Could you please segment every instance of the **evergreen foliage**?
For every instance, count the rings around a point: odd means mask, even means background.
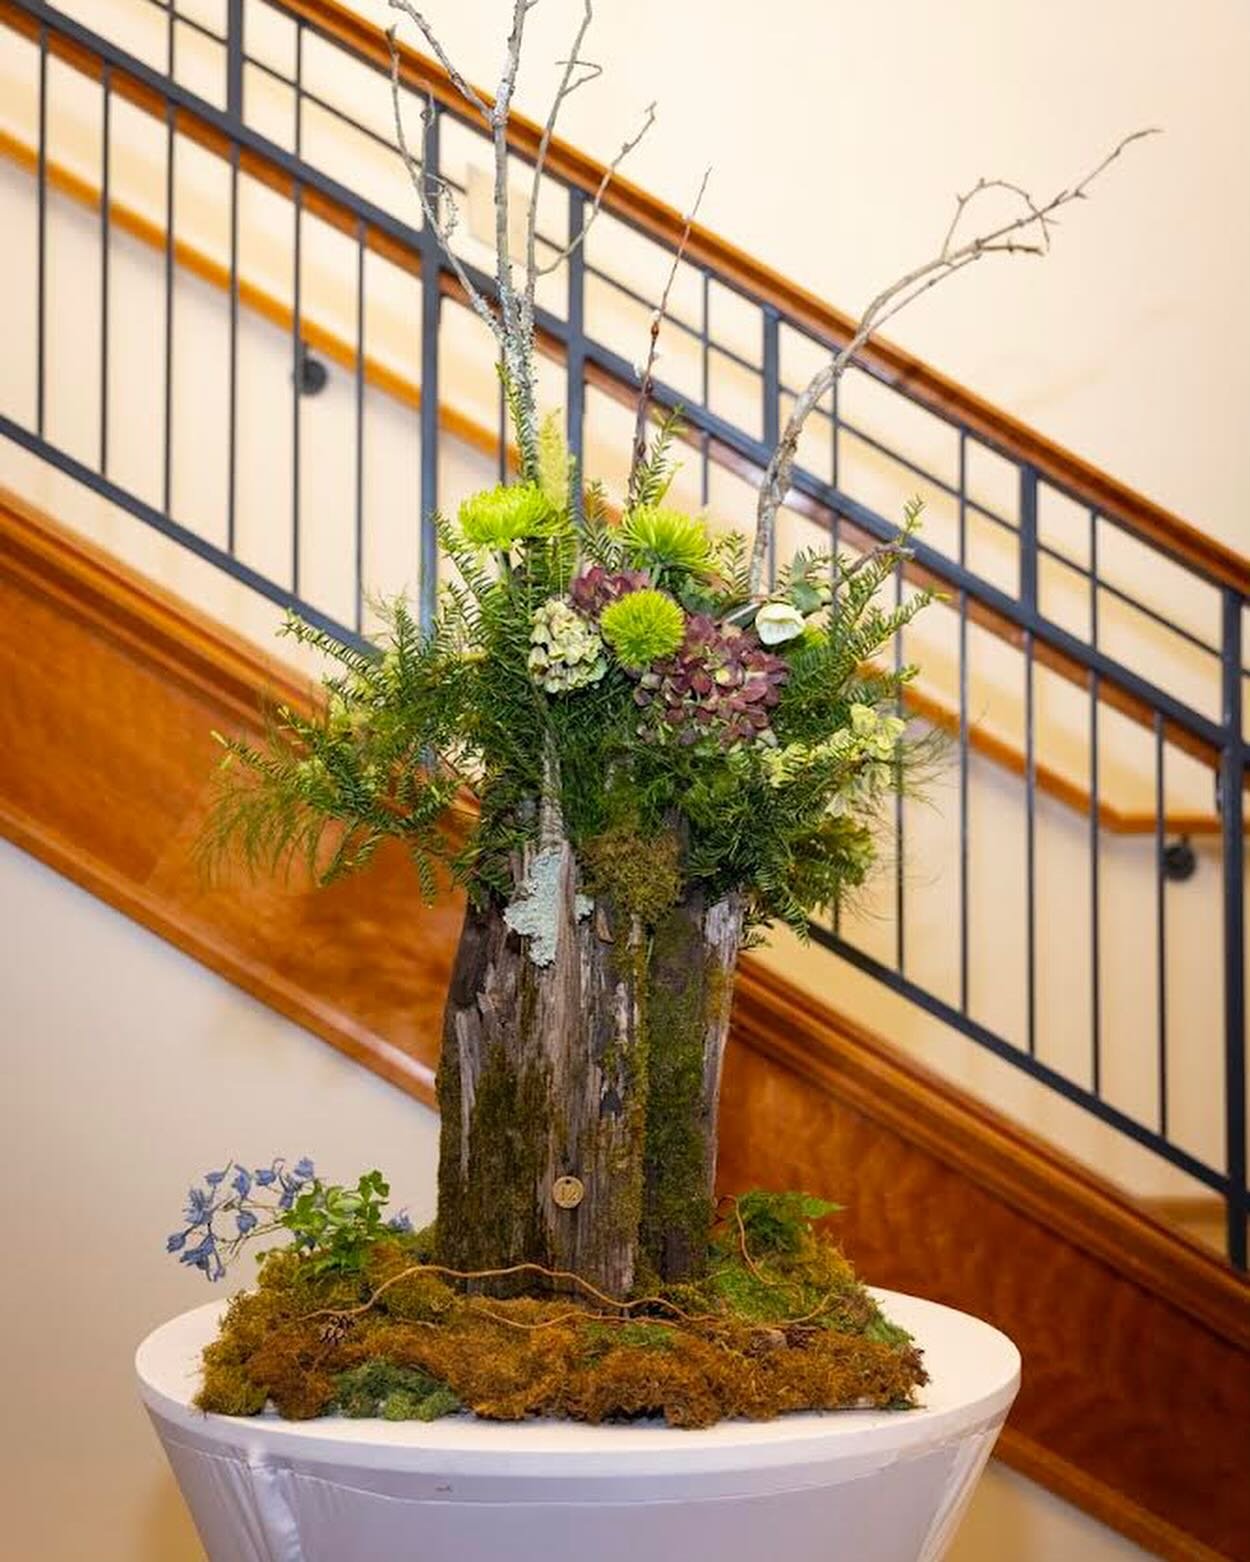
[[[327,654],[336,666],[315,713],[277,709],[265,743],[228,738],[219,795],[202,848],[210,861],[235,848],[252,867],[270,868],[302,858],[323,882],[364,866],[390,836],[406,845],[426,896],[435,894],[441,868],[481,901],[514,898],[516,852],[537,838],[542,818],[557,818],[586,872],[603,837],[678,841],[680,884],[743,894],[749,927],[779,918],[803,933],[809,917],[864,881],[873,859],[873,825],[885,795],[902,783],[908,752],[897,701],[911,670],[881,672],[875,659],[930,598],[924,590],[883,606],[881,590],[905,561],[920,505],[909,506],[896,541],[857,561],[819,551],[801,551],[781,571],[766,598],[750,594],[748,541],[738,532],[713,537],[703,519],[663,505],[671,478],[674,419],[661,423],[635,479],[633,507],[617,521],[593,486],[577,506],[573,469],[554,418],[539,433],[536,471],[465,501],[456,520],[436,518],[448,574],[435,624],[424,634],[402,600],[389,604],[379,654],[366,655],[293,618],[285,632]],[[633,894],[634,905],[671,905],[668,888],[659,896]]]

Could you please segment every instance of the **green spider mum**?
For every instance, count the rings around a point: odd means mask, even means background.
[[[550,530],[554,514],[551,502],[536,484],[499,485],[478,493],[465,500],[460,507],[459,520],[462,533],[469,544],[504,552],[519,541],[544,535]]]
[[[621,536],[633,564],[663,572],[695,573],[710,565],[712,554],[711,540],[703,522],[675,509],[645,506],[634,510],[624,521]]]
[[[600,621],[602,637],[612,646],[618,659],[625,667],[638,670],[676,650],[684,638],[686,625],[685,617],[679,605],[666,593],[653,589],[644,589],[623,595],[604,609]]]

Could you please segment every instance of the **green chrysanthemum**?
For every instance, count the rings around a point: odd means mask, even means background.
[[[637,509],[626,518],[621,534],[633,564],[662,571],[666,570],[693,573],[705,568],[711,562],[712,548],[710,537],[703,522],[674,509],[647,506]]]
[[[519,541],[544,535],[550,528],[554,513],[551,502],[537,485],[531,484],[499,485],[465,499],[459,510],[460,527],[465,539],[472,544],[496,551],[505,551]]]
[[[628,668],[640,669],[676,650],[682,642],[686,629],[685,617],[679,605],[665,593],[651,588],[624,594],[604,609],[600,621],[602,636],[613,648],[619,661]]]

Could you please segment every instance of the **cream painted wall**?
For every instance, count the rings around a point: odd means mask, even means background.
[[[312,1155],[325,1175],[342,1180],[376,1164],[391,1176],[394,1202],[422,1221],[433,1212],[437,1122],[430,1112],[5,842],[0,842],[0,1035],[4,1037],[5,1081],[0,1097],[0,1180],[6,1191],[10,1246],[0,1304],[0,1346],[6,1401],[0,1424],[0,1503],[4,1516],[0,1554],[19,1562],[180,1562],[200,1554],[158,1446],[134,1395],[131,1362],[134,1346],[158,1321],[212,1297],[208,1285],[164,1253],[164,1237],[177,1226],[185,1186],[230,1154],[258,1164],[276,1153]],[[248,1278],[246,1260],[232,1285]]]
[[[164,1235],[177,1224],[183,1185],[229,1154],[262,1161],[276,1151],[312,1154],[326,1174],[340,1178],[377,1163],[390,1174],[396,1201],[422,1220],[433,1207],[436,1124],[430,1113],[7,843],[0,842],[0,1030],[5,1042],[5,1088],[0,1097],[0,1183],[7,1192],[12,1265],[0,1297],[0,1374],[5,1386],[5,1414],[0,1420],[0,1485],[4,1556],[27,1562],[193,1562],[203,1554],[133,1388],[131,1360],[135,1344],[158,1321],[211,1295],[203,1279],[180,1268],[163,1250]],[[956,1562],[1051,1562],[1060,1555],[1084,1562],[1128,1562],[1145,1554],[1074,1509],[992,1464],[949,1555]]]

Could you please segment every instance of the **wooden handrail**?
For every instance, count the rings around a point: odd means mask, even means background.
[[[874,338],[859,354],[860,361],[881,379],[939,415],[959,421],[1011,459],[1034,466],[1044,478],[1072,492],[1083,504],[1111,515],[1143,539],[1158,545],[1219,583],[1250,597],[1250,560],[983,399],[884,338]],[[685,243],[688,258],[780,312],[834,350],[845,344],[856,330],[856,321],[697,223]],[[389,70],[389,49],[382,31],[337,0],[282,0],[283,8],[380,69]],[[681,213],[618,174],[609,183],[603,197],[604,208],[673,250],[680,244],[687,220]],[[471,112],[438,64],[400,41],[401,76],[406,83],[460,113]],[[598,190],[607,169],[557,137],[548,149],[547,166],[552,174],[588,194]],[[542,129],[515,112],[510,118],[509,141],[520,156],[534,159]]]
[[[442,430],[493,459],[498,459],[498,432],[441,401],[438,418]],[[111,195],[108,216],[111,226],[163,254],[167,240],[165,228]],[[305,314],[300,321],[306,344],[350,372],[356,369],[356,347],[345,337]],[[1026,756],[1010,742],[975,724],[969,724],[968,739],[971,750],[1019,777],[1027,772]],[[422,394],[418,383],[366,353],[363,367],[366,382],[411,408],[419,408]],[[1093,803],[1089,793],[1061,771],[1035,761],[1034,774],[1038,791],[1087,816]],[[237,278],[240,304],[287,333],[293,328],[292,309],[265,288],[241,275]],[[57,160],[47,158],[45,168],[49,186],[88,209],[99,210],[103,190]],[[185,239],[175,239],[175,263],[223,292],[232,286],[229,269]],[[959,711],[933,694],[912,686],[905,691],[905,704],[916,716],[952,735],[960,733]],[[1098,804],[1099,825],[1109,833],[1144,836],[1153,834],[1157,824],[1153,813],[1125,811],[1101,798]],[[1165,815],[1164,828],[1169,835],[1217,836],[1222,824],[1215,813],[1177,812]],[[38,169],[36,149],[0,128],[0,155],[30,173]]]

